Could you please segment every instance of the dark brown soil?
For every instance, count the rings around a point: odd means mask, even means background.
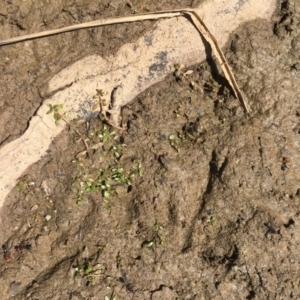
[[[187,78],[174,75],[143,93],[129,106],[123,108],[122,117],[129,127],[128,133],[114,133],[99,120],[75,126],[95,144],[102,141],[100,133],[111,133],[102,146],[79,159],[74,158],[84,148],[72,130],[67,130],[52,143],[51,153],[29,168],[17,187],[10,194],[1,212],[0,242],[4,245],[3,261],[0,265],[1,299],[179,299],[299,299],[299,242],[300,186],[299,182],[300,112],[300,55],[299,39],[300,1],[287,1],[281,3],[279,15],[274,17],[274,22],[255,21],[239,28],[228,42],[225,52],[241,89],[245,94],[252,109],[251,117],[247,118],[211,60],[190,68],[194,72]],[[82,57],[94,53],[105,55],[116,51],[121,45],[142,35],[152,23],[147,22],[79,31],[0,48],[1,79],[0,142],[6,143],[18,137],[26,128],[28,121],[43,101],[43,85],[58,71]],[[153,1],[132,1],[132,8],[121,0],[96,2],[78,1],[34,2],[15,5],[10,0],[0,4],[0,21],[4,38],[111,16],[130,14],[133,8],[139,11],[167,9],[177,7],[198,6],[200,1],[161,1],[156,6]],[[189,83],[191,79],[203,87],[203,93],[193,90]]]

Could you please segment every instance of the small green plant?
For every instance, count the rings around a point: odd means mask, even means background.
[[[86,146],[84,151],[79,152],[72,161],[79,169],[79,174],[73,178],[72,187],[72,191],[75,195],[74,199],[77,204],[82,204],[86,199],[88,193],[96,192],[101,193],[104,201],[107,202],[113,193],[117,194],[117,187],[121,185],[130,185],[136,174],[142,177],[142,168],[141,163],[135,160],[125,166],[120,165],[120,162],[123,155],[125,144],[117,144],[116,140],[117,136],[115,131],[109,126],[105,124],[102,125],[101,129],[91,129],[86,136],[82,135],[75,127],[75,125],[70,123],[66,118],[67,114],[63,112],[63,104],[56,104],[54,105],[49,105],[49,110],[47,114],[53,114],[53,116],[57,125],[62,121],[66,122],[79,136]],[[87,173],[87,166],[85,162],[81,157],[87,153],[89,157],[89,152],[99,149],[101,146],[102,150],[100,161],[106,163],[103,167],[97,168],[94,163],[92,166],[92,170],[90,166]],[[101,108],[105,105],[103,98],[104,92],[101,90],[97,90],[97,96],[99,99],[99,104]],[[91,143],[95,142],[94,146],[89,147],[87,144],[87,140]]]
[[[157,219],[153,227],[153,229],[156,233],[159,240],[159,243],[162,244],[165,242],[165,238],[162,236],[160,232],[162,232],[164,229],[164,227]]]
[[[110,199],[111,191],[111,186],[110,184],[106,182],[106,184],[105,182],[102,186],[101,184],[101,188],[105,203],[106,202],[108,202],[109,197]]]
[[[63,104],[54,104],[56,105],[49,104],[49,111],[45,114],[49,114],[53,113],[53,116],[55,120],[57,125],[58,125],[59,121],[60,123],[61,118],[61,114],[58,112],[62,110],[63,106]]]
[[[150,248],[151,247],[154,245],[154,240],[150,240],[152,241],[148,242],[146,246]]]
[[[112,142],[115,137],[116,133],[115,130],[110,130],[108,126],[107,125],[103,125],[103,126],[102,130],[98,133],[97,134],[97,135],[100,139],[102,142]]]
[[[200,70],[207,70],[208,66],[206,62],[202,63],[199,65]]]
[[[215,82],[213,84],[212,91],[213,93],[217,93],[219,90],[221,86],[221,85]]]
[[[222,124],[224,124],[228,121],[227,120],[224,116],[224,118],[221,118],[219,119]]]
[[[53,105],[49,104],[49,111],[46,113],[49,114],[53,113],[53,116],[55,120],[55,124],[58,125],[62,122],[60,121],[65,119],[63,118],[68,115],[67,114],[66,112],[61,112],[63,108],[63,104],[57,104]]]
[[[5,57],[3,60],[4,63],[7,64],[11,61],[10,60],[8,57]]]
[[[133,167],[132,170],[137,172],[138,176],[141,177],[143,176],[142,164],[138,160],[134,160],[133,163],[134,163],[137,165]]]
[[[107,202],[111,195],[112,191],[111,187],[111,183],[112,179],[111,180],[108,168],[104,169],[99,169],[99,175],[97,179],[98,187],[99,185],[104,201]]]
[[[177,107],[173,112],[175,116],[175,118],[179,118],[181,114],[180,115],[180,110],[181,106],[179,104]]]
[[[75,271],[74,277],[80,277],[86,279],[86,284],[87,286],[94,283],[96,278],[97,277],[102,276],[104,272],[104,269],[102,268],[98,269],[97,267],[99,267],[99,264],[92,266],[91,265],[88,261],[84,261],[83,263],[78,263],[77,266],[74,267]]]
[[[21,178],[20,179],[17,186],[19,191],[22,191],[26,193],[31,193],[33,191],[35,184],[35,182],[31,180],[30,179],[27,175],[26,175]]]
[[[75,164],[80,167],[83,167],[82,159],[79,157],[75,158],[70,162],[73,164]]]
[[[18,190],[24,194],[25,195],[25,199],[29,198],[30,196],[31,195],[35,193],[35,183],[27,174],[19,179],[19,181],[17,185]]]
[[[156,232],[164,230],[164,227],[157,219],[153,227],[153,230]]]
[[[73,180],[72,186],[72,190],[76,195],[74,199],[77,204],[80,204],[85,201],[85,194],[93,192],[101,192],[104,201],[107,203],[112,194],[112,193],[117,194],[117,187],[120,185],[126,185],[130,186],[136,174],[142,177],[142,168],[140,162],[134,161],[134,165],[130,170],[126,171],[124,166],[114,166],[110,168],[108,167],[98,169],[95,176],[80,173]]]
[[[113,146],[111,150],[113,151],[114,156],[117,160],[121,158],[123,149],[124,146],[122,145],[116,145],[118,146]]]
[[[86,150],[86,152],[89,148],[86,142],[86,140],[80,132],[76,129],[74,125],[73,125],[67,120],[68,112],[64,112],[62,111],[63,107],[63,104],[57,104],[53,105],[49,104],[49,111],[46,113],[49,114],[53,113],[53,116],[55,120],[55,124],[58,126],[61,122],[62,120],[67,124],[68,124],[71,129],[77,134],[82,141],[85,146]]]
[[[170,134],[172,135],[169,135],[168,139],[171,146],[177,151],[178,151],[177,145],[178,147],[179,143],[179,142],[176,138],[174,134]]]
[[[72,190],[76,195],[76,197],[74,199],[77,204],[82,204],[85,200],[84,196],[83,196],[86,190],[86,187],[85,182],[83,178],[83,176],[80,171],[80,173],[73,179],[72,186]],[[76,188],[75,186],[76,184]]]
[[[112,173],[112,179],[117,182],[119,183],[123,183],[129,185],[131,185],[131,181],[130,180],[134,178],[134,173],[129,172],[125,173],[123,167],[118,167],[120,168],[113,168],[111,169]]]
[[[154,235],[152,239],[146,244],[146,247],[150,247],[149,248],[153,246],[158,242],[159,244],[163,244],[165,242],[165,238],[161,233],[164,229],[164,227],[157,219],[155,223],[152,228]]]
[[[207,223],[208,224],[212,226],[214,226],[215,222],[215,218],[213,216],[209,216],[211,217],[208,217],[206,221]]]
[[[177,70],[181,69],[182,67],[183,66],[179,63],[175,63],[173,66],[174,69]]]
[[[117,300],[118,299],[116,293],[115,295],[115,291],[114,290],[110,296],[105,296],[104,300]]]
[[[88,193],[93,192],[97,192],[101,191],[103,198],[106,203],[111,194],[111,186],[110,182],[111,180],[107,175],[107,170],[101,169],[99,169],[97,178],[93,179],[91,175],[84,175],[81,173],[73,179],[72,188],[73,193],[77,194],[76,195],[74,199],[77,204],[81,204],[86,200],[85,198],[85,194]]]
[[[182,132],[184,133],[179,133],[178,136],[178,138],[182,141],[187,139],[187,135],[186,132]]]

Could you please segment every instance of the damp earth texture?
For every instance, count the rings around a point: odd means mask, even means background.
[[[129,129],[123,132],[110,126],[97,117],[88,121],[68,120],[71,124],[52,144],[47,154],[25,172],[7,198],[1,210],[0,242],[2,246],[0,265],[0,299],[66,299],[70,300],[97,299],[109,300],[126,299],[204,299],[300,299],[300,249],[300,41],[300,1],[283,0],[271,21],[257,20],[242,25],[232,34],[223,51],[252,111],[247,116],[211,57],[199,64],[180,68],[180,61],[169,77],[138,95],[132,103],[122,108],[122,121]],[[121,46],[144,35],[156,22],[146,21],[71,32],[47,38],[33,41],[34,47],[26,42],[0,48],[1,87],[0,112],[0,141],[2,146],[19,137],[27,128],[28,122],[43,101],[43,86],[60,70],[83,57],[94,54],[105,56],[116,53]],[[66,1],[20,1],[18,5],[8,0],[0,4],[0,22],[5,38],[21,35],[30,28],[35,32],[108,17],[183,7],[197,7],[202,1],[136,1],[107,0],[101,1],[70,0]],[[64,115],[63,106],[52,121],[65,121],[58,116]],[[85,153],[85,142],[89,147]]]

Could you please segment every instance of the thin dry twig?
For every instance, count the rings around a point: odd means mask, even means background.
[[[97,20],[65,27],[59,29],[49,30],[37,33],[25,35],[4,40],[0,41],[0,46],[2,46],[38,38],[45,37],[62,33],[83,29],[102,26],[140,21],[147,20],[154,20],[162,18],[168,18],[177,17],[182,15],[179,10],[175,12],[169,11],[163,11],[161,12],[157,12],[128,16],[122,17],[108,18],[100,20]]]
[[[220,64],[225,76],[232,88],[235,94],[236,98],[240,101],[244,108],[245,112],[249,114],[250,110],[248,105],[244,99],[242,94],[238,86],[234,76],[222,51],[218,44],[216,39],[215,38],[210,32],[195,10],[191,9],[192,10],[186,10],[185,13],[189,15],[200,32],[206,40],[211,45],[212,49],[212,50]]]
[[[249,114],[250,110],[248,104],[244,99],[233,74],[227,62],[225,57],[214,36],[210,32],[198,14],[195,9],[185,8],[186,9],[171,10],[137,15],[114,18],[110,18],[79,24],[58,29],[41,32],[8,39],[0,41],[0,46],[2,46],[24,41],[44,37],[62,33],[82,29],[100,26],[132,22],[147,20],[153,20],[163,18],[169,18],[181,16],[188,16],[188,20],[192,21],[195,26],[202,35],[211,46],[212,50],[223,70],[225,76],[232,88],[236,97],[241,103],[246,113]]]

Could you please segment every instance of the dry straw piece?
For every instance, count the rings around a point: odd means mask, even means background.
[[[210,32],[198,14],[194,9],[186,8],[184,9],[171,10],[128,16],[124,17],[110,18],[83,23],[58,29],[41,32],[8,39],[6,40],[0,41],[0,46],[2,46],[43,37],[49,36],[66,32],[88,28],[108,25],[148,20],[152,20],[164,18],[171,18],[181,16],[185,16],[188,20],[192,22],[205,39],[210,45],[214,54],[216,57],[223,71],[225,76],[232,88],[236,97],[241,103],[246,113],[249,114],[250,110],[248,105],[244,99],[233,74],[227,62],[225,57],[214,36]]]

